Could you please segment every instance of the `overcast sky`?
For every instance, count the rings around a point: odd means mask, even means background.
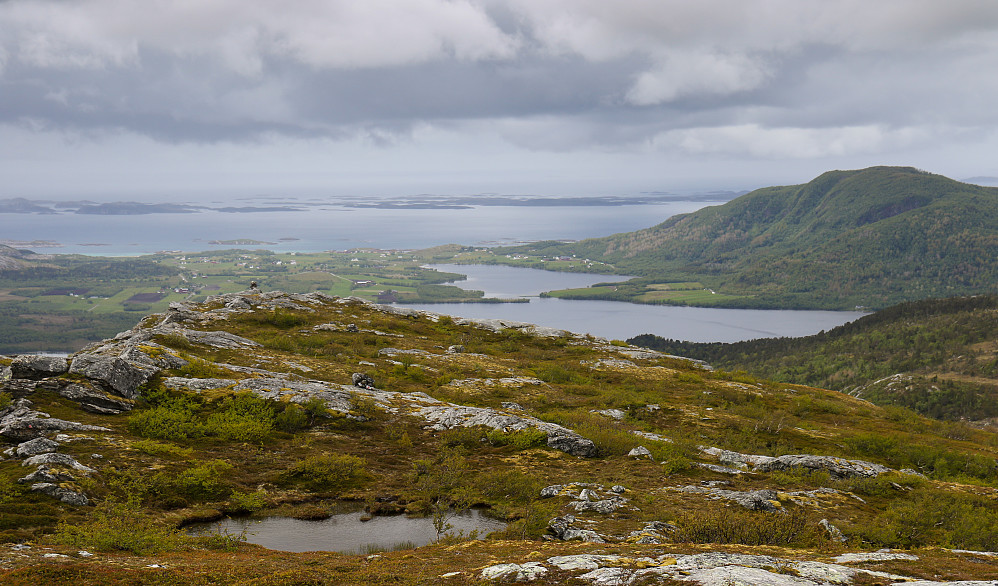
[[[750,188],[803,182],[826,170],[907,164],[959,179],[998,174],[998,3],[993,0],[447,0],[0,0],[0,198],[101,196],[130,199],[188,198],[265,194],[344,195],[470,194],[487,192],[574,195]]]

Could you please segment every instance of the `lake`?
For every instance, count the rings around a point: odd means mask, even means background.
[[[866,315],[862,312],[842,311],[755,310],[648,305],[606,301],[572,300],[534,297],[542,291],[587,286],[600,282],[628,279],[627,277],[556,272],[494,265],[431,265],[439,270],[468,274],[468,280],[451,283],[465,289],[484,290],[487,297],[530,297],[530,303],[482,304],[412,304],[405,307],[469,318],[496,318],[525,322],[613,339],[626,339],[640,334],[649,333],[668,338],[697,342],[730,342],[769,337],[796,337],[809,335],[833,328]]]

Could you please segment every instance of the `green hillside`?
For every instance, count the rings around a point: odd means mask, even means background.
[[[467,320],[324,294],[245,291],[210,296],[203,303],[177,302],[165,313],[149,315],[135,328],[65,358],[28,355],[0,361],[0,584],[397,584],[491,584],[527,581],[534,584],[763,584],[806,586],[998,579],[998,490],[998,435],[957,422],[940,422],[819,388],[767,381],[617,342],[499,320]],[[242,533],[187,535],[185,523],[231,517],[255,522],[271,517],[297,521],[296,536],[330,516],[352,511],[376,528],[384,520],[432,519],[430,542],[393,541],[344,553],[279,551],[248,543],[269,530],[261,523]],[[476,537],[453,529],[452,522],[471,506],[501,526]],[[327,541],[316,540],[307,549],[325,550]]]
[[[773,380],[803,384],[842,391],[884,405],[901,405],[932,417],[954,419],[962,418],[977,420],[998,417],[998,298],[992,294],[972,297],[924,300],[897,305],[828,331],[808,337],[763,339],[734,343],[695,343],[664,339],[650,334],[634,337],[629,342],[662,351],[701,359],[728,370],[742,370]]]
[[[648,229],[570,244],[549,242],[505,250],[529,254],[570,255],[613,264],[618,272],[643,276],[635,290],[618,297],[637,301],[648,283],[698,281],[719,294],[753,297],[712,300],[710,305],[850,309],[856,306],[879,308],[903,301],[998,291],[998,189],[975,186],[911,168],[875,167],[862,170],[828,172],[804,185],[762,188],[722,205],[675,217]]]

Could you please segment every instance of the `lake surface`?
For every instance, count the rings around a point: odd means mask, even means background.
[[[212,531],[236,534],[246,531],[247,542],[276,550],[297,552],[314,551],[333,551],[343,553],[364,553],[377,550],[388,550],[401,544],[417,547],[429,544],[438,538],[432,518],[410,518],[403,515],[391,516],[375,516],[368,521],[360,521],[363,513],[359,511],[336,515],[324,520],[309,521],[283,517],[273,517],[262,519],[227,519],[214,523],[192,526],[187,529],[195,534]],[[470,535],[472,531],[478,531],[478,538],[484,538],[488,533],[505,528],[506,523],[483,516],[479,510],[468,510],[445,519],[452,527],[448,532],[454,535]]]
[[[484,246],[554,239],[576,240],[647,228],[679,213],[691,212],[717,202],[675,201],[659,204],[610,206],[479,206],[463,209],[404,209],[352,208],[330,205],[301,211],[236,213],[213,211],[189,214],[108,215],[72,214],[0,214],[4,227],[0,239],[20,241],[51,240],[62,246],[35,248],[36,252],[102,255],[135,255],[167,250],[197,251],[230,248],[263,248],[280,252],[313,252],[356,248],[419,249],[449,243]],[[230,240],[249,239],[275,244],[234,246],[208,244],[213,240]]]
[[[730,342],[769,337],[796,337],[809,335],[833,328],[867,315],[861,312],[727,309],[634,304],[608,301],[570,300],[532,297],[543,291],[585,286],[627,277],[556,272],[494,265],[431,265],[439,270],[468,274],[469,279],[451,284],[465,289],[484,290],[487,297],[530,297],[530,303],[482,304],[412,304],[405,307],[469,318],[494,318],[525,322],[613,339],[625,339],[648,332],[666,338],[698,342]]]

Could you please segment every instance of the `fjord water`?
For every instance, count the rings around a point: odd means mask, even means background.
[[[608,301],[572,300],[533,297],[542,291],[586,286],[601,282],[626,280],[626,277],[555,272],[494,265],[432,265],[439,270],[468,274],[468,280],[453,282],[455,286],[471,290],[484,290],[487,297],[530,297],[530,303],[476,304],[418,304],[405,307],[469,318],[497,318],[530,323],[613,339],[625,339],[644,333],[651,333],[662,337],[697,342],[733,342],[758,338],[806,336],[833,328],[863,316],[863,312],[841,311],[757,310],[645,305]]]

